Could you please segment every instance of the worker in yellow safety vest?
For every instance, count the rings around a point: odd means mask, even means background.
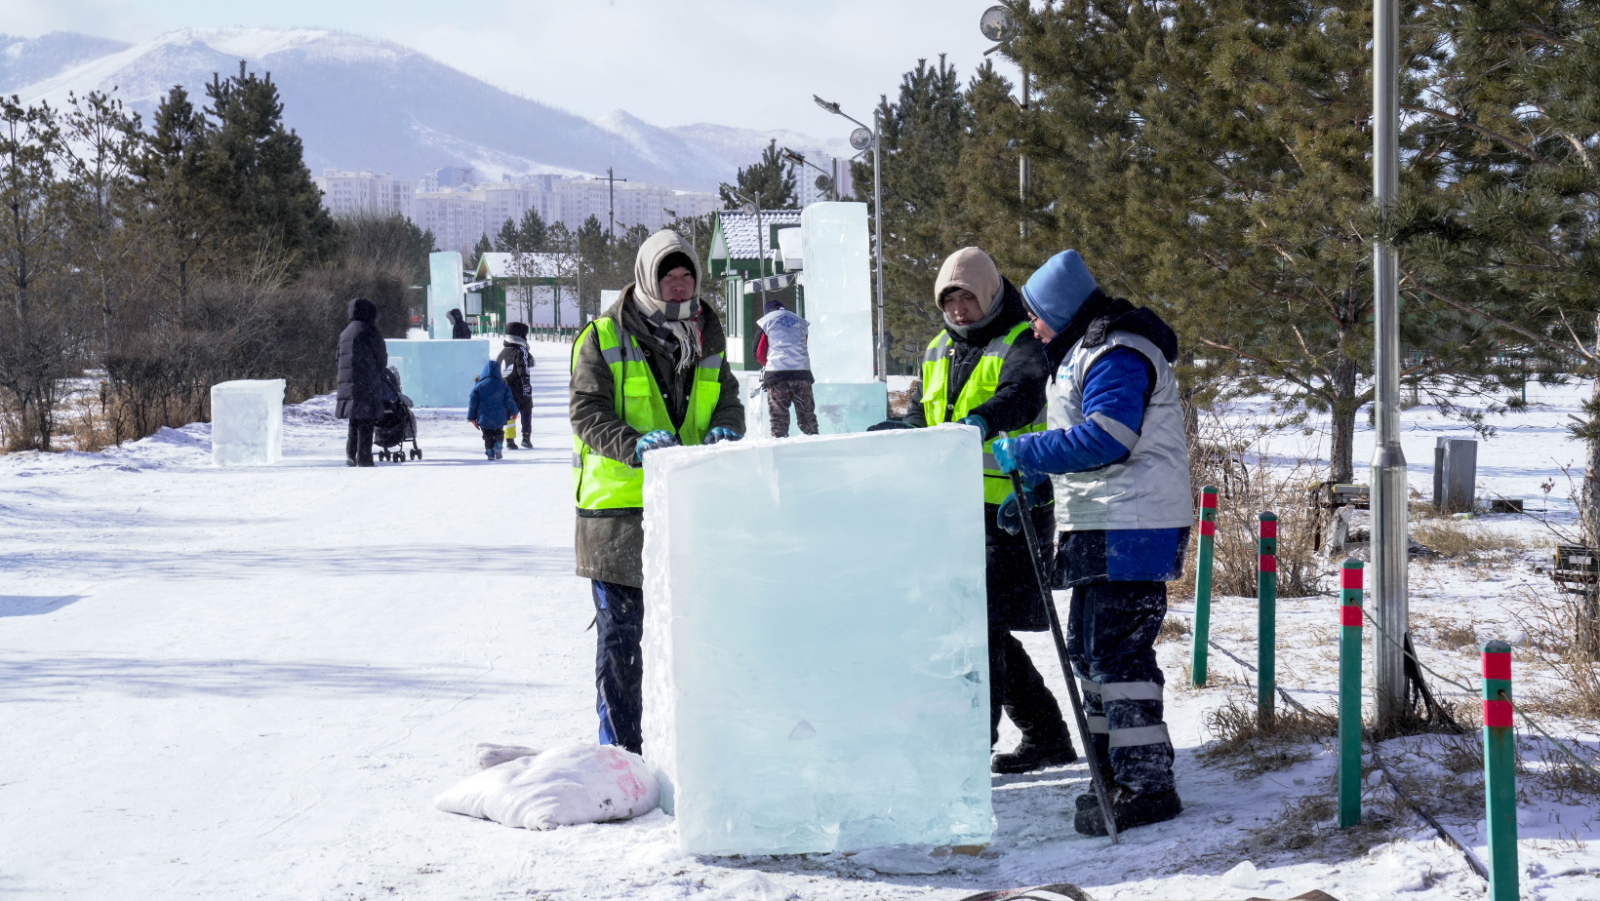
[[[1000,527],[998,513],[1013,489],[1009,477],[998,471],[989,449],[1000,432],[1016,435],[1044,429],[1047,366],[1041,343],[1032,333],[1020,294],[983,250],[965,247],[944,260],[935,285],[935,300],[945,326],[926,346],[919,390],[913,390],[907,417],[882,423],[872,429],[922,427],[956,422],[976,427],[984,438],[984,482],[990,674],[991,742],[996,744],[1002,708],[1023,733],[1016,749],[994,756],[991,769],[999,773],[1019,773],[1070,763],[1078,758],[1059,706],[1013,631],[1045,631],[1049,626],[1026,540]],[[1035,527],[1041,559],[1052,560],[1054,517],[1050,484],[1044,483],[1032,492]]]
[[[623,290],[618,301],[584,329],[573,345],[569,408],[573,435],[576,574],[591,579],[597,635],[596,683],[600,741],[641,752],[642,665],[640,647],[643,616],[643,455],[662,446],[709,444],[743,437],[745,418],[738,387],[725,360],[725,332],[713,307],[698,300],[699,267],[692,247],[676,232],[662,229],[644,242],[635,259],[634,283]]]

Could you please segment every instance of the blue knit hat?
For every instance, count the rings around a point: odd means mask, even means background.
[[[1033,313],[1055,332],[1063,331],[1086,301],[1098,290],[1098,286],[1076,250],[1067,250],[1053,256],[1031,276],[1021,290],[1025,303]]]

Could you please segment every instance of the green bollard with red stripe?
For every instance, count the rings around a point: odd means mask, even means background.
[[[1195,606],[1191,660],[1191,683],[1194,688],[1204,687],[1207,677],[1207,660],[1209,636],[1209,610],[1213,585],[1215,521],[1217,512],[1218,488],[1208,485],[1201,489],[1198,526],[1199,538],[1196,563]]]
[[[1258,726],[1265,731],[1275,726],[1275,630],[1277,519],[1272,512],[1264,512],[1259,515],[1258,622]]]
[[[1339,761],[1338,766],[1338,790],[1339,828],[1349,828],[1359,823],[1361,814],[1361,765],[1362,693],[1361,689],[1362,639],[1363,564],[1359,560],[1347,559],[1341,567],[1340,646],[1340,672],[1338,718]]]
[[[1502,640],[1493,640],[1484,645],[1482,650],[1484,743],[1485,775],[1490,883],[1489,901],[1518,901],[1519,881],[1514,767],[1515,763],[1512,696],[1511,689],[1511,646]]]

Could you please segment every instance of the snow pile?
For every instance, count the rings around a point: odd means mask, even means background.
[[[656,808],[659,798],[658,785],[641,758],[619,747],[575,742],[537,755],[517,757],[467,778],[436,798],[435,806],[442,811],[490,820],[505,825],[534,830],[633,818]]]

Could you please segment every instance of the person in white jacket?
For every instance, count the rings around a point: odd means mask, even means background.
[[[764,315],[757,323],[763,334],[757,348],[757,359],[763,366],[763,381],[768,399],[772,436],[781,438],[789,435],[789,409],[792,405],[801,433],[808,435],[819,434],[812,385],[814,380],[810,367],[807,345],[809,324],[805,319],[790,311],[778,299],[766,302]]]

